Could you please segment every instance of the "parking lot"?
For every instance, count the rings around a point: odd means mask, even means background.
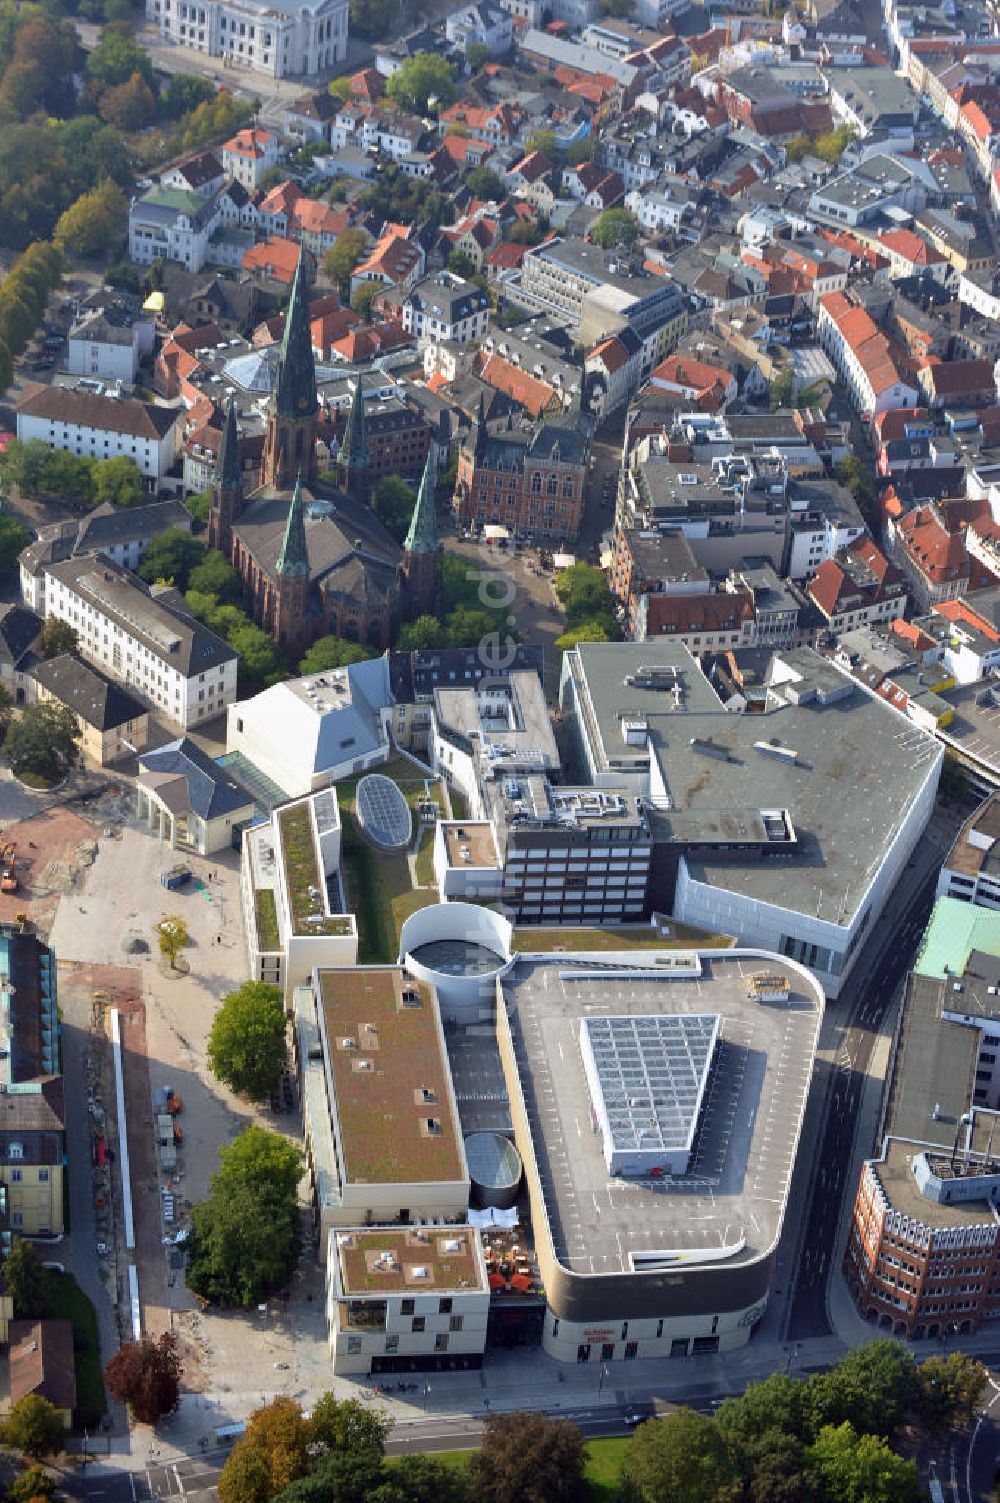
[[[565,957],[556,964],[519,965],[503,982],[556,1253],[576,1274],[628,1271],[632,1252],[665,1247],[709,1251],[743,1246],[737,1256],[752,1257],[772,1245],[781,1221],[822,1013],[815,993],[806,993],[794,972],[790,1000],[771,1006],[747,1001],[747,978],[760,966],[739,958],[707,961],[700,979],[675,979],[651,972],[648,981],[636,973],[578,976]],[[609,1177],[578,1042],[581,1017],[705,1014],[720,1016],[720,1038],[700,1115],[693,1158],[686,1175],[633,1178]]]

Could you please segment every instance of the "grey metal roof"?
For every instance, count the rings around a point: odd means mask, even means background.
[[[205,821],[251,807],[254,803],[253,796],[222,767],[212,761],[190,738],[182,737],[140,757],[141,776],[147,774],[160,778],[165,776],[182,778],[186,781],[189,809]]]

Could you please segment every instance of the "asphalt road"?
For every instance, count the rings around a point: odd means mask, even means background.
[[[849,1020],[828,1081],[822,1134],[813,1169],[787,1323],[787,1339],[793,1342],[832,1334],[826,1306],[826,1293],[844,1196],[853,1189],[843,1181],[850,1168],[859,1107],[873,1048],[895,993],[910,966],[932,906],[938,873],[936,865],[919,889],[898,929],[887,932],[884,924],[875,931],[835,1007]]]

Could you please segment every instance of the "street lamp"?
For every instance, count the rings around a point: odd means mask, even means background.
[[[600,1369],[599,1396],[600,1396],[603,1390],[603,1385],[606,1378],[609,1374],[609,1370],[606,1364],[602,1364]]]
[[[424,1407],[426,1412],[428,1405],[428,1401],[431,1391],[431,1384],[428,1379],[425,1383],[423,1392],[424,1396]]]
[[[799,1348],[799,1343],[793,1343],[789,1350],[786,1362],[785,1376],[789,1374],[790,1368],[793,1361],[797,1356]]]

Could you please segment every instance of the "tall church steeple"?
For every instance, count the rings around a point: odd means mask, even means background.
[[[276,586],[274,634],[282,647],[295,650],[308,639],[307,616],[310,571],[300,476],[296,477],[281,544],[275,564]]]
[[[437,475],[436,446],[432,441],[427,457],[409,527],[403,546],[402,570],[407,586],[409,614],[415,616],[433,612],[437,593],[439,544],[436,521],[435,483]]]
[[[278,489],[286,489],[298,473],[308,486],[316,478],[316,456],[315,451],[318,409],[314,359],[311,341],[304,248],[300,245],[299,258],[292,284],[279,354],[274,390],[270,401],[261,470],[262,484]]]
[[[228,557],[233,524],[243,507],[243,477],[234,399],[230,396],[227,408],[226,418],[212,482],[212,501],[209,514],[209,545],[222,551]]]
[[[367,499],[371,458],[367,442],[363,380],[359,371],[356,380],[354,394],[341,442],[337,465],[338,482],[354,499]]]

